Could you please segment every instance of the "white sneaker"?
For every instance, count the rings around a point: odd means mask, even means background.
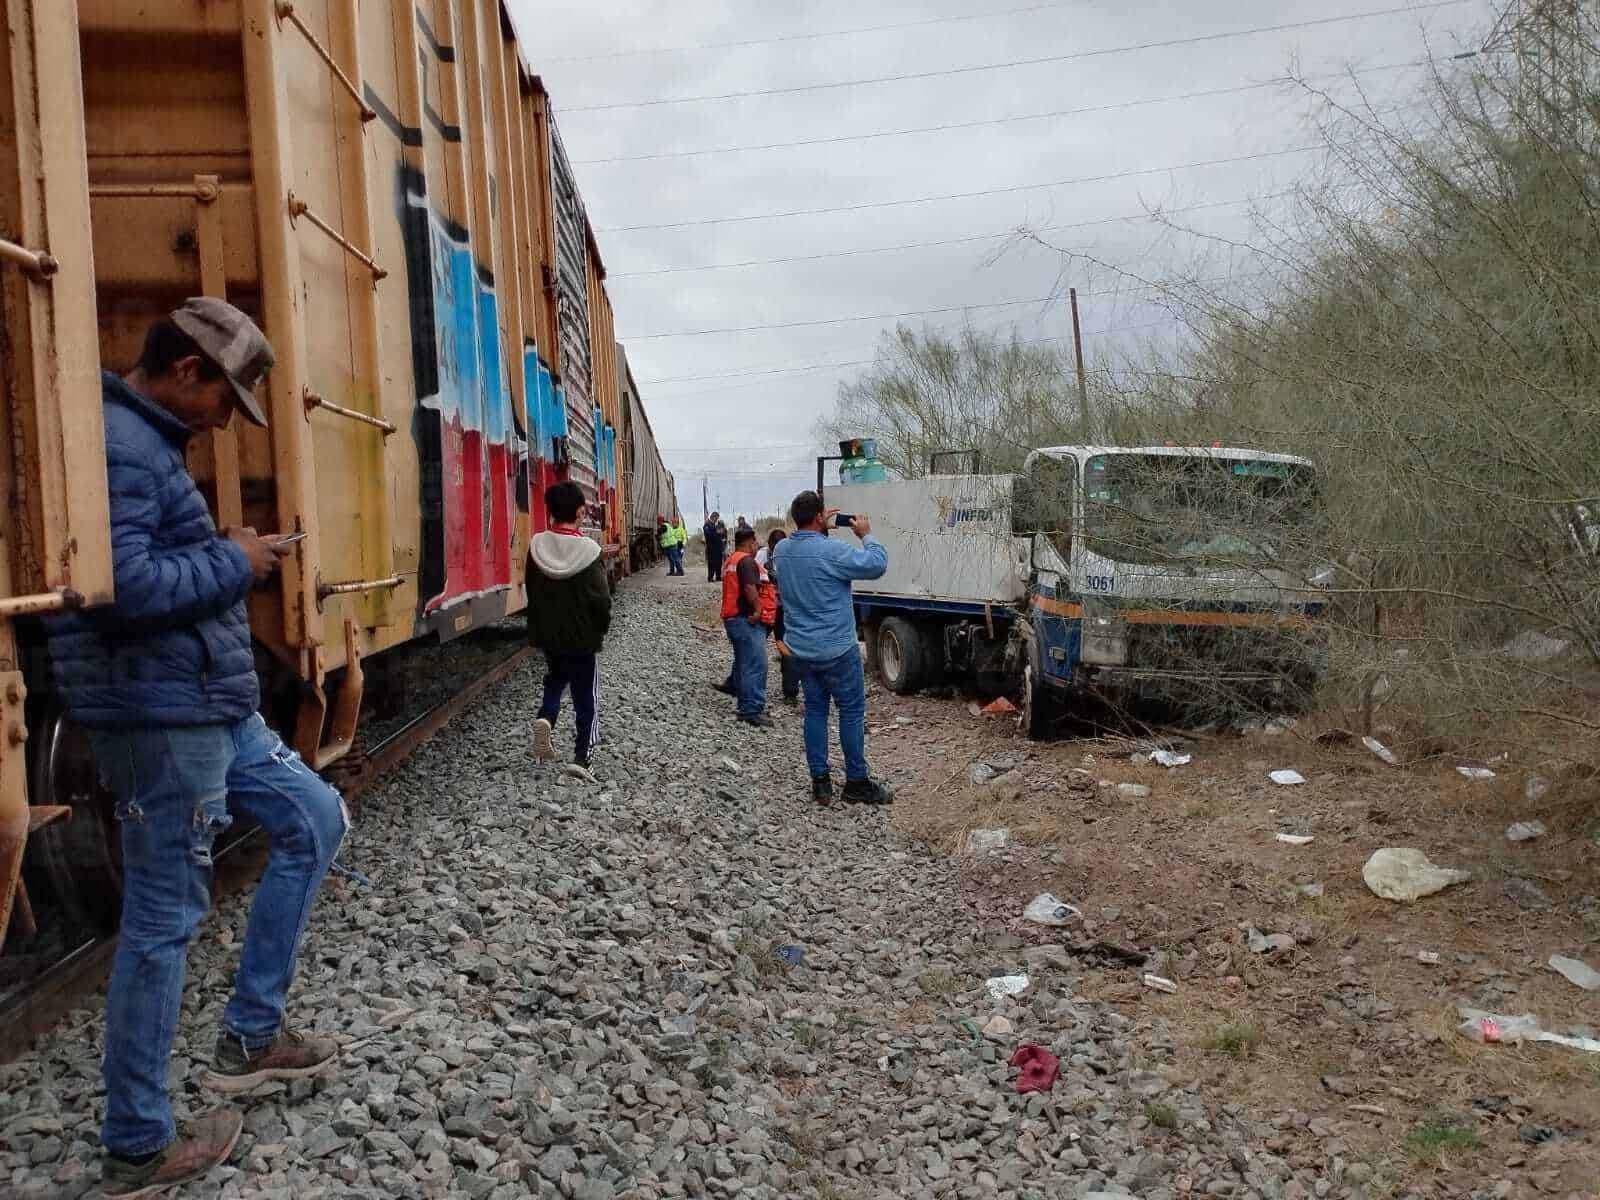
[[[552,761],[555,757],[552,736],[552,724],[544,718],[537,718],[533,724],[533,754],[537,760],[543,762]]]

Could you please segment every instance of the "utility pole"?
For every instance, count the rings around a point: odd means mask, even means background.
[[[703,476],[702,485],[702,501],[703,519],[709,519],[710,512],[708,504],[708,479]]]
[[[1089,407],[1076,288],[1070,288],[1069,292],[1078,387],[1080,416],[1080,436],[1086,444],[1089,439]]]

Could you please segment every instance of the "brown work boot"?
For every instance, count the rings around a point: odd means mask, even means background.
[[[211,1068],[202,1079],[206,1086],[225,1093],[245,1092],[272,1080],[292,1080],[316,1075],[336,1059],[339,1049],[337,1041],[331,1038],[309,1038],[291,1031],[284,1031],[267,1047],[253,1053],[246,1052],[238,1037],[225,1031],[220,1032]]]
[[[176,1138],[146,1163],[134,1165],[109,1154],[104,1161],[101,1189],[105,1196],[123,1198],[152,1196],[188,1181],[201,1177],[230,1157],[242,1129],[242,1116],[236,1109],[219,1107],[191,1120],[178,1123]]]

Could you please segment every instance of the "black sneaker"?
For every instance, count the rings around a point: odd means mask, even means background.
[[[712,686],[714,690],[728,696],[737,696],[737,689],[732,685],[725,682],[724,683],[714,684]]]
[[[826,806],[832,803],[834,791],[830,774],[812,777],[812,793],[814,801],[820,805]]]
[[[755,716],[748,716],[740,715],[736,718],[739,722],[759,728],[769,728],[773,727],[774,723],[771,718],[764,714],[760,714]]]
[[[893,802],[892,793],[877,781],[869,778],[857,780],[847,780],[842,791],[842,798],[846,803],[875,805],[887,805]]]

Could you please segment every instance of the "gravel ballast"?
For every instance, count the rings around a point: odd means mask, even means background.
[[[313,913],[289,1010],[292,1022],[348,1041],[340,1073],[248,1097],[244,1134],[232,1159],[184,1195],[309,1200],[318,1197],[610,1198],[615,1197],[1082,1197],[1095,1193],[1283,1198],[1362,1195],[1339,1159],[1290,1163],[1263,1148],[1272,1132],[1182,1080],[1162,1029],[1074,997],[1072,959],[1023,952],[1015,936],[984,931],[956,898],[955,863],[891,833],[886,810],[810,803],[797,712],[774,702],[775,729],[741,727],[711,684],[727,672],[726,646],[690,624],[707,588],[691,579],[625,587],[602,664],[602,734],[592,784],[531,761],[528,730],[542,674],[537,664],[510,677],[366,796],[341,860],[371,881],[331,881]],[[45,1045],[0,1071],[0,1195],[43,1198],[88,1195],[98,1182],[99,1006],[73,1012]],[[198,1086],[229,990],[250,891],[221,902],[195,943],[172,1075],[180,1117],[214,1103]],[[1007,1059],[1028,1041],[1059,1057],[1061,1075],[1051,1092],[1017,1095]],[[1027,994],[997,1002],[984,990],[987,977],[1029,974]],[[571,754],[571,711],[557,729],[558,750]]]

